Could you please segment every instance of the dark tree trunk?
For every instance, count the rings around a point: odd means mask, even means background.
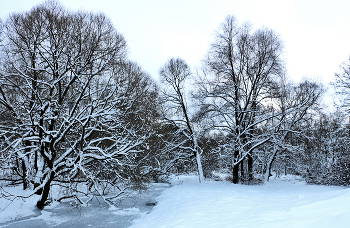
[[[241,168],[240,172],[240,176],[241,180],[244,180],[244,172],[245,174],[244,169],[244,161],[243,159],[240,163],[240,170]]]
[[[284,169],[285,173],[283,174],[287,175],[287,166],[285,164],[285,171]]]
[[[54,173],[55,172],[51,171],[49,179],[44,186],[42,193],[42,197],[41,197],[40,201],[37,202],[37,206],[39,209],[43,209],[48,198],[50,190],[52,180],[54,179]]]
[[[272,160],[271,164],[269,168],[269,177],[273,176],[272,175],[272,164],[274,163],[276,156],[274,156]]]
[[[27,139],[25,142],[26,149],[25,147],[25,152],[27,155],[21,159],[22,165],[21,163],[22,172],[23,186],[23,190],[26,190],[28,187],[27,173],[26,170],[27,172],[26,162],[25,164],[25,159],[28,159],[29,162],[29,158],[30,150],[32,149],[29,149],[31,145],[31,144]],[[18,167],[18,164],[17,165]]]
[[[41,195],[42,193],[42,188],[38,189],[35,193],[37,195]],[[34,183],[34,189],[38,187],[39,185],[40,187],[40,183]]]
[[[239,183],[239,164],[235,164],[237,165],[233,166],[233,170],[232,183],[237,184]]]
[[[253,180],[253,159],[251,155],[248,155],[248,177],[249,181]]]
[[[232,183],[237,184],[239,183],[239,165],[241,164],[237,163],[239,164],[235,164],[234,163],[233,168]],[[237,151],[235,151],[234,155],[235,159],[238,159],[239,152]]]
[[[22,168],[22,172],[23,186],[23,190],[25,190],[28,188],[27,175],[26,177],[27,172],[26,174],[26,168],[25,161],[26,160],[22,159],[22,165],[21,163]]]

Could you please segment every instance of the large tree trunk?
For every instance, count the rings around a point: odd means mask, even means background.
[[[239,164],[237,164],[233,166],[232,182],[232,183],[237,184],[239,183]]]
[[[239,167],[240,163],[237,164],[233,163],[233,167],[231,168],[233,168],[232,179],[232,183],[237,184],[239,183]],[[235,151],[234,156],[235,159],[238,159],[239,152],[237,151]]]
[[[37,202],[37,206],[39,209],[43,209],[48,198],[50,190],[52,180],[54,179],[54,172],[52,171],[50,172],[50,176],[49,178],[45,184],[42,192],[41,199]]]

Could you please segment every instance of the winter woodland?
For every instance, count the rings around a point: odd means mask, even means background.
[[[207,179],[220,179],[217,173],[226,174],[225,180],[237,184],[259,184],[268,182],[271,175],[291,174],[303,177],[308,183],[326,185],[350,185],[350,134],[349,123],[350,91],[350,62],[344,62],[332,85],[337,89],[338,104],[332,113],[324,109],[322,97],[326,86],[314,80],[308,79],[295,83],[286,76],[283,42],[276,32],[267,28],[254,29],[249,23],[240,23],[233,15],[227,16],[215,33],[215,37],[197,70],[192,70],[182,58],[170,58],[159,69],[160,81],[156,81],[137,64],[128,58],[127,42],[110,21],[106,15],[86,12],[71,12],[55,1],[47,1],[26,12],[14,13],[0,22],[0,196],[10,201],[19,198],[27,199],[34,195],[39,196],[36,206],[41,209],[53,201],[73,200],[77,204],[86,205],[97,197],[112,206],[135,191],[146,189],[149,183],[165,181],[169,175],[196,173],[201,184]],[[5,186],[21,185],[28,194],[22,195],[6,191]],[[50,193],[55,186],[62,190],[54,199]]]

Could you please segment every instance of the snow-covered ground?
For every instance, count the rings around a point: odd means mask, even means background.
[[[307,185],[302,181],[292,176],[286,176],[276,179],[272,178],[269,183],[262,185],[234,185],[228,182],[207,181],[202,184],[198,184],[198,176],[179,176],[172,180],[173,187],[169,188],[163,184],[155,184],[147,194],[139,195],[132,199],[128,199],[118,208],[112,208],[96,202],[86,207],[74,208],[68,202],[60,204],[56,202],[41,211],[35,208],[35,197],[26,201],[16,200],[5,209],[4,199],[0,198],[0,223],[0,227],[118,227],[145,228],[159,228],[184,227],[188,228],[221,227],[299,227],[350,227],[350,189],[343,187]],[[156,196],[157,204],[149,214],[151,207],[146,204],[154,202]],[[22,192],[17,188],[5,188],[8,190]]]
[[[260,227],[294,227],[315,227],[319,228],[324,227],[350,227],[350,189],[342,187],[321,186],[307,185],[303,182],[297,180],[293,177],[284,177],[280,179],[271,179],[271,182],[264,185],[236,185],[226,182],[219,182],[209,181],[199,185],[197,177],[180,177],[177,181],[177,185],[164,191],[158,198],[158,203],[149,214],[135,221],[131,228],[155,228],[187,227],[191,228],[218,227],[222,228],[227,227]]]

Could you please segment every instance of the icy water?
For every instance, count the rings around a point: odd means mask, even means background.
[[[131,198],[128,198],[122,201],[120,205],[114,210],[110,210],[110,207],[103,202],[99,202],[96,200],[92,201],[87,207],[74,207],[68,202],[64,202],[54,206],[49,206],[42,210],[36,209],[34,210],[35,214],[31,216],[26,217],[16,220],[4,223],[0,223],[0,227],[17,228],[21,228],[56,227],[62,228],[85,227],[102,227],[106,228],[110,227],[117,228],[124,228],[132,225],[132,221],[141,217],[150,212],[156,203],[156,197],[160,195],[162,191],[170,186],[167,184],[154,184],[147,192],[139,194]]]

